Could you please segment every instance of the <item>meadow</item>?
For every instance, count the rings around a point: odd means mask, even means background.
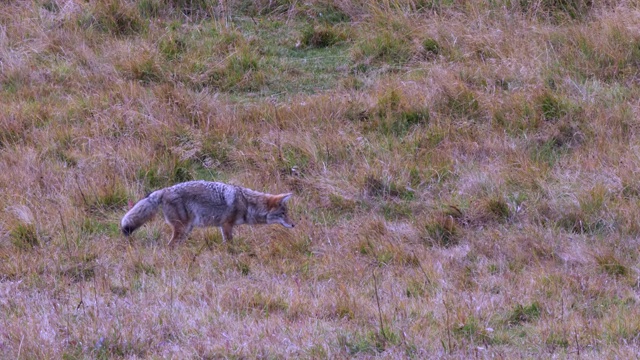
[[[640,3],[633,0],[375,0],[219,0],[15,0],[0,3],[0,253],[0,353],[6,359],[166,358],[193,359],[494,358],[627,359],[640,357],[640,207]],[[222,181],[270,193],[294,192],[289,208],[295,229],[276,226],[236,227],[233,242],[223,242],[218,228],[196,229],[184,244],[169,248],[170,229],[159,215],[127,239],[120,232],[119,221],[131,205],[153,190],[193,179]]]

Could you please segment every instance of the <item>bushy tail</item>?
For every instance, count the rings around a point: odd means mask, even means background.
[[[121,223],[121,228],[122,232],[125,236],[129,236],[134,231],[152,218],[158,211],[163,190],[159,190],[152,193],[145,198],[136,203],[123,217]]]

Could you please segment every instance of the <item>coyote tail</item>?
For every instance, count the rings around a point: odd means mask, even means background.
[[[163,190],[159,190],[150,194],[145,198],[136,203],[123,217],[121,223],[121,228],[122,232],[125,236],[129,236],[134,231],[152,218],[158,211]]]

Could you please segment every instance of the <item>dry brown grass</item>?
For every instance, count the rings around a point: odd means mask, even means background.
[[[640,340],[638,297],[639,138],[637,69],[640,64],[639,9],[635,1],[495,1],[490,5],[465,1],[225,1],[47,1],[12,1],[0,7],[0,185],[0,331],[0,352],[7,358],[461,358],[629,358],[637,356]],[[129,204],[153,190],[190,179],[220,180],[270,192],[294,191],[291,213],[297,220],[295,230],[274,227],[240,227],[233,243],[222,243],[217,229],[197,229],[185,244],[173,250],[167,248],[168,230],[159,218],[141,228],[130,241],[120,236],[118,224]]]

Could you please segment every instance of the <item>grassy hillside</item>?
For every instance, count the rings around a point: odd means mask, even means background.
[[[640,9],[636,1],[539,0],[449,1],[139,0],[23,0],[0,4],[0,251],[0,353],[9,358],[372,358],[632,358],[640,347],[639,265],[640,169]],[[119,233],[119,221],[130,205],[152,190],[190,179],[219,180],[267,192],[295,192],[290,208],[296,227],[236,227],[234,242],[224,244],[217,229],[196,229],[187,242],[171,250],[166,244],[171,234],[160,216],[127,239]]]

